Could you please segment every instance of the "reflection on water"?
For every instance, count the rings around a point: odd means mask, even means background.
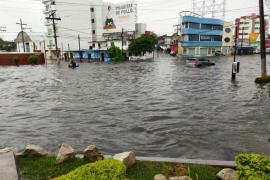
[[[97,144],[103,152],[109,154],[133,149],[140,155],[153,156],[232,160],[235,154],[241,152],[255,152],[269,154],[270,150],[270,144],[268,140],[270,136],[270,85],[255,85],[254,80],[260,73],[260,65],[259,56],[240,57],[241,63],[241,72],[237,77],[237,83],[230,82],[232,58],[217,59],[216,66],[199,69],[186,68],[182,61],[169,57],[163,56],[155,61],[150,62],[115,64],[117,65],[91,64],[82,64],[80,68],[75,70],[68,69],[66,64],[34,67],[30,66],[14,67],[0,67],[0,147],[9,146],[16,146],[22,148],[25,144],[32,143],[44,146],[55,152],[60,144],[64,142],[72,145],[78,150],[83,150],[87,144]]]

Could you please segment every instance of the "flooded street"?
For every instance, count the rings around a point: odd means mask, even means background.
[[[67,64],[42,66],[0,67],[0,147],[11,146],[22,148],[29,143],[48,147],[50,151],[56,152],[61,143],[71,144],[76,150],[81,151],[89,144],[95,144],[106,154],[111,154],[128,150],[134,150],[138,155],[147,156],[152,156],[226,160],[233,160],[235,155],[240,152],[255,152],[269,155],[270,151],[270,100],[270,85],[256,85],[253,80],[260,75],[260,59],[258,55],[238,57],[241,63],[241,72],[237,76],[237,83],[230,82],[232,57],[227,57],[216,59],[216,66],[198,69],[186,67],[183,61],[164,55],[154,61],[137,63],[131,62],[116,64],[84,63],[81,67],[74,70],[67,68]],[[270,69],[268,61],[268,70]]]

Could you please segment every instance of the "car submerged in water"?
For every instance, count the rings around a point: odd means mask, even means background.
[[[207,66],[214,66],[215,64],[215,62],[209,59],[203,58],[188,58],[186,61],[186,65],[189,67],[195,67],[197,68]]]

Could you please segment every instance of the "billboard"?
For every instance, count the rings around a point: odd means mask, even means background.
[[[103,20],[104,24],[103,29],[103,33],[110,33],[121,32],[123,27],[124,31],[135,31],[135,25],[137,22],[137,5],[135,0],[131,0],[123,3],[113,4],[109,4],[103,8]]]

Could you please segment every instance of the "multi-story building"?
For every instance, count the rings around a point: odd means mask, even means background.
[[[259,51],[260,47],[260,42],[259,38],[260,30],[260,18],[258,15],[254,14],[253,14],[249,16],[243,16],[235,20],[235,24],[238,28],[237,36],[238,40],[238,47],[254,47],[254,49]],[[268,36],[269,22],[269,18],[265,18],[265,25],[266,39]]]
[[[182,38],[179,44],[178,54],[181,56],[196,57],[200,57],[211,56],[215,55],[216,50],[217,51],[221,51],[222,43],[223,27],[224,21],[223,21],[219,19],[210,18],[206,18],[188,15],[186,15],[181,17],[181,28],[180,33]]]
[[[80,41],[81,49],[89,49],[89,45],[88,43],[91,39],[91,35],[90,31],[92,27],[91,26],[91,14],[89,6],[90,6],[90,0],[75,0],[77,1],[69,0],[42,0],[44,5],[44,9],[43,14],[44,12],[45,17],[51,17],[52,13],[55,12],[54,17],[62,19],[59,21],[55,20],[56,34],[57,34],[58,50],[66,51],[79,50],[78,36],[79,34],[81,39]],[[56,45],[54,38],[54,32],[53,21],[49,19],[45,19],[45,25],[47,30],[46,39],[47,49],[51,50],[51,56],[55,56]]]
[[[91,49],[106,49],[113,45],[117,46],[126,50],[130,41],[129,40],[137,37],[142,34],[146,31],[146,25],[141,23],[137,23],[137,4],[135,0],[130,0],[126,2],[115,4],[106,2],[102,0],[90,0],[91,22],[91,39],[89,43]],[[123,45],[122,42],[122,35],[123,37]]]

